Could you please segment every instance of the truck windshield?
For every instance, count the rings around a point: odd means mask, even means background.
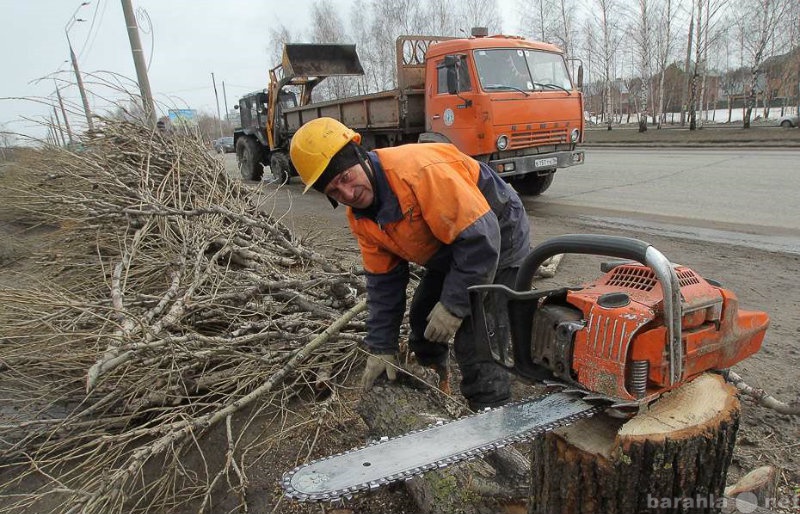
[[[482,89],[487,90],[514,90],[523,92],[546,90],[560,90],[569,91],[572,87],[564,61],[561,55],[556,53],[526,49],[483,49],[474,51],[475,62]]]

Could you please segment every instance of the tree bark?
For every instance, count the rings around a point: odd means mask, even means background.
[[[672,392],[666,394],[648,409],[628,420],[599,416],[553,432],[532,442],[531,514],[569,513],[574,514],[596,513],[611,514],[617,513],[718,512],[724,505],[723,495],[727,470],[731,460],[739,421],[739,404],[734,388],[726,384],[720,376],[708,374],[702,376]]]
[[[481,514],[500,513],[515,514],[527,512],[527,505],[529,460],[514,449],[509,447],[477,459],[427,473],[404,482],[422,512],[434,514],[447,514],[456,512],[466,514]],[[391,437],[430,425],[440,420],[448,420],[453,417],[445,408],[437,391],[414,389],[396,384],[388,384],[384,386],[376,386],[362,397],[358,410],[373,435],[377,437],[386,436]]]

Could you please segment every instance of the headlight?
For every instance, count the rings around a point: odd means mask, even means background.
[[[580,133],[579,129],[576,128],[571,131],[571,141],[574,143],[578,141],[580,134]]]
[[[497,139],[496,144],[497,148],[501,151],[505,150],[508,146],[508,137],[504,135],[502,135]]]

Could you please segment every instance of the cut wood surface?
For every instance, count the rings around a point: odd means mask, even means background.
[[[646,410],[628,420],[599,416],[553,432],[532,442],[531,513],[599,513],[603,514],[645,512],[718,512],[724,504],[723,493],[727,470],[731,460],[739,419],[739,402],[732,387],[719,376],[707,374],[665,395]]]

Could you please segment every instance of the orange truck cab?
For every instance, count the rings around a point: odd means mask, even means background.
[[[465,153],[488,163],[522,194],[536,195],[548,188],[557,169],[584,163],[584,152],[576,148],[583,140],[583,97],[572,81],[562,53],[557,47],[512,36],[492,36],[440,41],[431,45],[426,54],[425,121],[426,134],[421,135],[421,140],[449,140]]]

